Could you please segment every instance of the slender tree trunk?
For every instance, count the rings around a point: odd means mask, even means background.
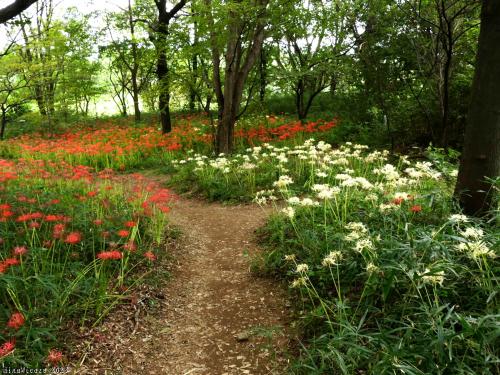
[[[139,91],[137,83],[137,72],[134,73],[136,74],[132,74],[132,86],[133,94],[134,112],[134,116],[135,122],[139,122],[141,119],[141,113],[139,103]]]
[[[469,215],[483,216],[493,209],[494,193],[491,182],[487,181],[488,178],[497,178],[500,174],[500,22],[500,0],[483,0],[481,16],[481,22],[477,60],[472,90],[472,101],[470,105],[466,129],[464,146],[455,193],[464,212]]]
[[[265,96],[266,92],[267,80],[267,58],[265,48],[262,48],[260,55],[259,74],[260,82],[259,97],[260,103],[264,103]]]
[[[129,26],[132,43],[131,42],[132,62],[131,77],[132,85],[132,89],[134,108],[134,117],[137,124],[141,119],[141,115],[139,103],[139,96],[138,73],[139,68],[138,55],[138,46],[135,40],[135,25],[133,19],[133,15],[131,1],[129,0],[128,5]]]
[[[443,76],[442,99],[442,108],[441,129],[439,143],[442,147],[447,148],[448,146],[448,139],[449,117],[450,108],[449,107],[450,76],[451,72],[451,67],[453,54],[451,50],[446,52],[446,59],[445,64],[443,70]]]
[[[163,46],[160,51],[158,58],[157,65],[157,74],[160,86],[159,102],[160,118],[162,130],[163,134],[169,133],[172,129],[171,125],[170,104],[170,84],[168,75],[169,73],[166,54],[165,47]]]
[[[36,100],[39,111],[39,112],[42,116],[46,116],[47,114],[46,108],[44,100],[43,91],[42,87],[38,84],[35,84],[34,88],[35,94],[35,100]]]
[[[0,134],[0,140],[3,140],[4,138],[4,134],[7,122],[6,111],[3,107],[2,109],[1,123]]]
[[[193,77],[190,87],[189,104],[189,108],[191,112],[195,112],[196,98],[196,84],[198,81],[198,57],[196,52],[194,52],[191,58],[191,62]],[[194,19],[193,24],[194,34],[193,47],[197,47],[199,38],[198,33],[198,27],[197,23],[195,19],[194,0],[193,0],[191,6],[191,15]]]
[[[166,9],[166,0],[154,0],[158,11],[158,21],[157,32],[159,35],[159,41],[156,37],[157,59],[157,76],[160,88],[159,101],[159,106],[161,126],[163,134],[169,133],[172,129],[170,111],[170,91],[169,70],[166,44],[169,33],[169,25],[170,21],[185,5],[188,0],[180,0],[168,13]]]
[[[296,87],[295,91],[296,95],[296,105],[297,115],[298,119],[302,122],[306,119],[307,113],[307,111],[305,101],[305,94],[306,96],[305,87],[305,83],[303,79],[300,79],[297,84]]]

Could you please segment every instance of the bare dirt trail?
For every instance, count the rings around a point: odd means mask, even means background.
[[[276,282],[251,275],[247,254],[256,252],[256,246],[252,241],[255,229],[264,223],[267,213],[255,205],[226,206],[183,198],[179,198],[173,205],[169,221],[182,231],[174,257],[176,262],[171,267],[172,278],[167,284],[163,293],[164,297],[158,314],[147,316],[125,333],[114,327],[105,324],[101,334],[103,344],[95,347],[95,354],[89,352],[78,373],[127,374],[207,375],[252,374],[284,374],[287,361],[282,352],[288,345],[286,327],[288,320],[285,292]],[[110,335],[120,338],[118,342],[106,343]]]

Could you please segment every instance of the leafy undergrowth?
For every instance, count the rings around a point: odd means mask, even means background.
[[[40,367],[64,363],[67,354],[64,345],[64,328],[69,325],[83,326],[95,323],[113,309],[148,272],[156,258],[164,234],[169,202],[173,195],[139,175],[134,175],[133,184],[122,183],[121,178],[108,169],[96,174],[90,167],[38,161],[12,161],[0,160],[0,290],[0,361],[4,367]]]
[[[455,210],[451,198],[456,169],[442,158],[433,164],[427,161],[410,162],[406,157],[390,157],[389,152],[369,151],[366,146],[348,144],[334,150],[328,143],[308,141],[302,145],[291,147],[266,144],[231,158],[222,156],[214,160],[197,154],[176,164],[180,173],[212,199],[250,199],[251,195],[260,204],[275,204],[276,213],[261,232],[268,250],[263,257],[260,270],[288,280],[295,298],[299,324],[304,334],[304,346],[292,370],[298,374],[366,373],[443,374],[493,374],[499,372],[500,322],[498,289],[500,231],[495,226],[499,214],[490,222],[481,222],[462,215]],[[287,207],[274,203],[279,200],[287,201]]]

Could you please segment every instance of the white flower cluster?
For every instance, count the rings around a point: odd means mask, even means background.
[[[280,189],[284,188],[289,185],[293,183],[293,182],[292,178],[286,175],[283,175],[279,177],[278,181],[273,182],[273,186],[277,187]]]
[[[274,194],[274,190],[262,190],[258,192],[257,192],[255,197],[253,201],[258,204],[260,205],[264,205],[268,203],[270,201],[276,201],[278,198],[272,194]]]
[[[294,206],[313,207],[320,206],[320,203],[311,199],[312,198],[305,198],[301,199],[298,197],[290,197],[287,201],[290,205]]]
[[[432,271],[427,268],[422,272],[417,273],[422,279],[423,283],[428,283],[436,285],[437,284],[442,285],[445,279],[445,275],[444,271]]]
[[[327,184],[314,184],[312,188],[313,191],[317,192],[317,196],[319,199],[326,200],[331,199],[340,192],[340,188],[336,187],[332,187]]]
[[[477,260],[486,257],[494,258],[496,255],[493,250],[490,249],[487,243],[483,240],[484,233],[482,229],[470,226],[458,233],[467,241],[459,243],[456,247],[457,250],[466,254],[472,259]]]
[[[363,223],[359,222],[350,222],[344,226],[345,228],[352,231],[343,238],[349,242],[355,242],[354,246],[354,250],[361,253],[365,250],[374,250],[374,245],[372,241],[369,237],[369,232],[367,227]]]
[[[343,254],[339,251],[331,251],[322,261],[322,265],[326,267],[332,266],[334,265],[338,265],[340,261],[343,257]]]

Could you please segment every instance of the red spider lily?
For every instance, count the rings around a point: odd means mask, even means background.
[[[10,317],[10,318],[6,325],[8,327],[17,330],[22,326],[24,325],[25,321],[25,319],[22,313],[18,312],[14,312]]]
[[[94,219],[96,220],[93,220],[94,225],[99,226],[103,224],[103,220],[99,219]]]
[[[7,218],[13,216],[14,214],[13,212],[7,209],[2,211],[2,215],[1,216],[5,218]]]
[[[410,211],[415,213],[423,211],[422,210],[422,206],[420,205],[413,205],[410,209]]]
[[[54,222],[61,221],[64,217],[61,215],[55,215],[49,214],[44,217],[44,221],[49,222]]]
[[[7,271],[11,266],[18,265],[20,264],[19,260],[15,258],[8,258],[1,262],[0,263],[0,274],[7,272]]]
[[[63,234],[65,230],[65,225],[63,224],[55,224],[53,230],[53,238],[59,239],[63,237]]]
[[[19,265],[20,264],[19,260],[15,258],[8,258],[3,261],[6,265],[10,266],[17,265]]]
[[[106,251],[98,253],[97,256],[98,259],[107,260],[117,260],[122,259],[123,255],[120,251],[118,251],[114,250],[116,251]]]
[[[155,261],[157,258],[153,252],[152,251],[148,251],[143,254],[145,258],[149,259],[151,261]]]
[[[403,198],[396,198],[392,200],[392,203],[396,205],[400,205],[404,200]]]
[[[129,228],[135,227],[136,223],[135,221],[126,221],[124,225]]]
[[[64,242],[70,244],[76,244],[80,242],[81,242],[82,237],[81,233],[77,232],[72,232],[68,234],[65,239]]]
[[[11,353],[15,348],[15,341],[14,339],[10,339],[12,340],[6,342],[0,346],[0,358],[5,356]]]
[[[51,349],[48,354],[46,359],[48,363],[49,363],[54,366],[61,362],[63,358],[63,356],[62,352],[56,349]]]
[[[39,222],[33,221],[29,223],[29,228],[32,229],[36,229],[40,228],[41,224]]]
[[[16,220],[18,222],[23,222],[30,221],[36,219],[40,219],[44,216],[43,214],[39,212],[35,212],[35,213],[24,214],[19,216]]]
[[[124,238],[129,236],[130,232],[128,230],[122,229],[117,232],[118,236]]]
[[[26,254],[28,250],[27,249],[25,246],[16,246],[13,250],[14,257],[15,256],[21,256]]]

